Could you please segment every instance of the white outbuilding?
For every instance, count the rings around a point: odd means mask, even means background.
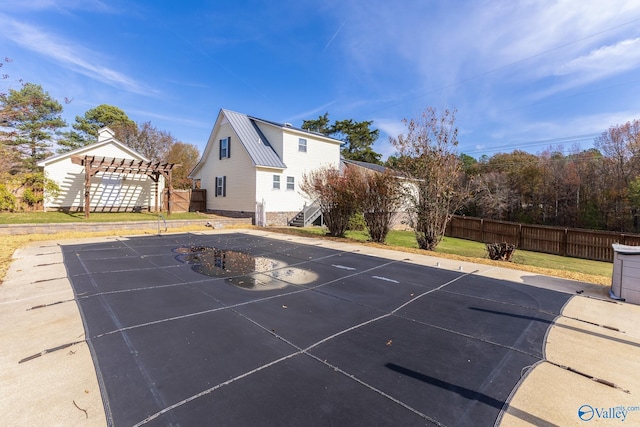
[[[138,165],[154,165],[146,158],[117,140],[113,131],[107,127],[99,129],[98,142],[39,161],[38,166],[43,168],[45,176],[58,184],[60,190],[58,195],[44,194],[44,211],[60,210],[65,211],[87,211],[85,207],[89,205],[89,211],[100,212],[117,212],[151,210],[159,210],[162,205],[161,197],[164,186],[165,174],[159,173],[145,173]],[[88,174],[90,162],[85,165],[86,158],[92,161],[100,160],[100,170],[96,169]],[[109,167],[108,162],[138,166],[126,168]]]

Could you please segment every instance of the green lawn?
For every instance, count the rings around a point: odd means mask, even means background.
[[[86,222],[154,221],[158,218],[158,214],[149,212],[133,213],[104,213],[92,212],[89,219],[85,219],[83,213],[79,212],[71,213],[53,212],[0,213],[0,224],[53,223]],[[612,271],[612,263],[593,261],[520,250],[516,250],[512,260],[512,264],[551,269],[607,277],[611,277]],[[482,258],[487,259],[486,249],[484,243],[445,237],[436,249],[435,253],[449,254],[473,258]],[[398,231],[394,230],[389,233],[386,241],[386,245],[417,249],[417,245],[413,231]],[[289,231],[305,235],[315,235],[322,236],[326,235],[326,229],[315,227],[300,229],[289,229]],[[168,219],[195,219],[204,218],[202,213],[190,212],[172,214]],[[364,242],[368,240],[366,232],[352,231],[347,231],[346,238]]]
[[[144,221],[155,220],[159,217],[157,213],[147,212],[134,213],[130,212],[115,212],[111,213],[95,212],[91,212],[89,219],[85,219],[83,212],[72,212],[68,213],[60,212],[23,212],[21,213],[0,213],[0,224],[21,224],[34,223],[38,224],[51,223],[86,222],[112,222],[135,221]],[[203,218],[202,214],[194,212],[188,212],[186,213],[174,213],[168,218],[165,213],[161,214],[167,219],[173,219],[177,220],[184,219],[194,219]]]
[[[612,271],[612,263],[572,258],[521,250],[516,250],[512,260],[513,264],[567,271],[600,276],[611,277]],[[487,259],[486,247],[483,243],[460,239],[445,237],[435,250],[436,253],[451,254],[467,257]],[[417,249],[417,244],[413,231],[397,231],[393,230],[387,237],[386,244],[390,246],[397,246]],[[367,241],[368,237],[365,232],[353,231],[347,231],[346,238],[362,241]],[[320,228],[306,228],[304,232],[322,235],[327,231]]]

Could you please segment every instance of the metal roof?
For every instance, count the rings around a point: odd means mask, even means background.
[[[287,167],[283,162],[264,135],[260,130],[252,118],[244,114],[222,109],[223,113],[238,136],[253,162],[257,166],[280,168],[285,168]]]
[[[302,133],[304,133],[317,138],[322,138],[327,140],[331,140],[336,143],[344,144],[344,141],[339,140],[335,138],[328,136],[322,133],[309,130],[294,126],[289,123],[281,123],[252,116],[248,116],[252,120],[256,120],[264,123],[283,128],[296,131]]]
[[[351,164],[364,168],[372,170],[376,172],[383,173],[387,172],[389,169],[384,166],[376,164],[359,161],[352,160],[343,158],[341,158],[341,162],[345,163],[346,164]]]

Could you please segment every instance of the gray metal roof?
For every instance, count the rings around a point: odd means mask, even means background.
[[[382,173],[386,172],[389,169],[384,166],[376,164],[359,161],[352,160],[341,157],[341,162],[348,164],[352,164],[360,167],[372,170],[377,172]]]
[[[244,114],[222,109],[222,111],[244,146],[253,162],[257,166],[283,168],[287,167],[283,162],[264,135],[257,126],[252,118]]]
[[[342,145],[345,142],[321,133],[298,127],[296,127],[288,123],[281,123],[252,116],[248,116],[251,120],[255,120],[269,124],[279,127],[294,130],[303,133],[309,134],[310,136],[323,138],[329,140],[333,140],[333,141]]]

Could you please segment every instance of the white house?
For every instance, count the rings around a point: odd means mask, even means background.
[[[200,161],[192,171],[190,177],[207,191],[206,207],[208,211],[227,216],[255,218],[257,224],[267,225],[284,225],[312,202],[298,189],[304,174],[320,167],[339,168],[341,141],[316,133],[293,127],[289,124],[282,124],[223,109],[219,113]]]
[[[65,153],[50,157],[39,162],[38,166],[43,168],[46,177],[56,182],[60,188],[59,195],[54,198],[49,195],[45,194],[44,210],[80,211],[84,209],[85,203],[85,167],[72,162],[72,157],[96,156],[96,158],[123,159],[140,162],[150,162],[146,158],[120,142],[114,138],[114,132],[107,127],[100,129],[97,142]],[[156,184],[161,195],[165,179],[161,176],[157,183],[146,174],[139,174],[116,172],[99,172],[90,179],[90,211],[130,211],[155,209],[157,203],[162,206],[161,201],[156,201]]]

